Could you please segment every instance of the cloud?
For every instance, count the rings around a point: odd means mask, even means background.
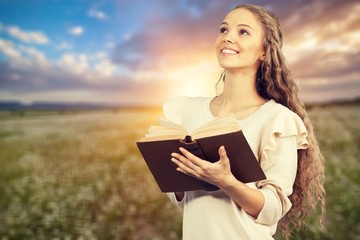
[[[44,53],[40,51],[33,47],[21,45],[16,45],[12,42],[4,39],[0,39],[0,53],[3,53],[9,60],[11,64],[12,68],[17,69],[25,69],[25,68],[42,70],[49,67],[49,61],[46,57]]]
[[[107,18],[107,14],[106,16],[105,12],[94,9],[90,9],[88,12],[88,16],[93,17],[97,19],[103,20]]]
[[[58,60],[49,60],[44,53],[33,47],[21,45],[17,45],[8,40],[0,39],[0,53],[6,56],[8,61],[0,61],[1,68],[0,89],[19,93],[38,91],[59,91],[67,89],[92,89],[96,91],[100,89],[117,89],[125,84],[125,82],[130,82],[130,78],[126,71],[119,71],[119,66],[111,62],[106,52],[100,51],[93,54],[77,53],[63,53]]]
[[[82,79],[81,81],[97,85],[112,81],[118,77],[125,77],[127,73],[118,71],[119,66],[111,62],[106,53],[101,51],[90,55],[82,53],[66,53],[61,56],[58,62],[56,62],[56,66],[72,75],[77,76]]]
[[[48,68],[49,66],[49,61],[46,57],[44,53],[40,51],[33,47],[24,46],[20,46],[19,48],[24,54],[24,58],[27,58],[32,64],[41,69]]]
[[[94,70],[96,75],[102,77],[107,78],[105,77],[110,77],[115,75],[117,69],[117,65],[113,64],[111,61],[107,60],[102,60],[95,65]]]
[[[340,2],[333,0],[323,2],[317,1],[311,1],[296,7],[296,15],[290,12],[284,13],[281,17],[285,34],[285,47],[284,51],[289,61],[290,66],[299,82],[303,98],[308,101],[332,99],[332,98],[351,97],[359,96],[360,86],[360,74],[358,66],[360,65],[360,42],[356,40],[360,37],[360,31],[358,27],[360,17],[357,13],[360,9],[360,3],[353,1]]]
[[[1,89],[8,89],[22,97],[25,93],[38,92],[57,92],[66,90],[77,91],[90,91],[103,93],[107,98],[119,101],[148,102],[160,102],[181,92],[186,94],[187,89],[181,86],[185,81],[189,87],[199,68],[204,73],[201,82],[207,81],[208,73],[213,73],[212,65],[207,63],[208,57],[203,61],[208,49],[212,49],[213,41],[203,41],[200,34],[195,34],[195,39],[189,39],[189,26],[193,26],[193,29],[200,28],[208,21],[214,23],[213,28],[203,28],[207,33],[205,37],[212,35],[211,40],[216,36],[218,23],[223,19],[215,19],[213,13],[217,10],[210,5],[206,8],[211,8],[212,13],[207,14],[207,19],[200,19],[198,14],[203,14],[203,10],[199,9],[188,12],[184,6],[179,10],[180,3],[175,4],[175,9],[169,2],[164,5],[154,5],[157,15],[150,11],[142,29],[138,32],[129,32],[124,35],[123,44],[112,43],[107,45],[112,47],[110,55],[100,52],[92,54],[85,54],[73,52],[64,53],[58,60],[52,61],[47,71],[38,71],[37,67],[14,71],[9,65],[2,65],[2,71],[6,77],[0,80]],[[18,73],[15,77],[17,81],[10,80],[14,72]],[[167,65],[171,67],[172,71],[164,71]],[[183,23],[179,27],[178,19],[184,19]],[[173,8],[175,13],[168,11]],[[192,20],[186,20],[189,15]],[[202,23],[196,24],[196,19]],[[200,84],[196,89],[202,89]],[[93,97],[89,100],[97,101]],[[169,15],[175,17],[169,19]],[[175,69],[172,65],[178,65]]]
[[[84,28],[81,26],[75,26],[71,28],[67,31],[72,35],[77,36],[78,36],[82,35],[84,32]]]
[[[94,67],[91,66],[91,63],[86,55],[64,55],[59,62],[48,62],[47,68],[42,68],[39,66],[41,62],[36,63],[33,61],[31,66],[13,66],[15,65],[7,62],[0,62],[0,69],[2,77],[0,80],[0,89],[10,91],[18,94],[45,91],[79,90],[84,89],[96,91],[110,89],[118,89],[123,83],[128,81],[124,77],[120,79],[114,72],[115,67],[105,61],[100,61],[95,63]]]
[[[266,1],[266,5],[278,15],[284,30],[285,38],[285,44],[284,51],[294,75],[306,91],[305,96],[314,96],[313,91],[328,91],[343,86],[342,90],[355,95],[353,89],[360,90],[359,80],[360,76],[359,70],[360,60],[359,54],[360,44],[357,40],[360,35],[358,24],[360,16],[356,13],[360,11],[360,4],[355,1],[340,2],[333,0],[325,1],[291,1],[286,3],[275,1]],[[193,74],[186,75],[194,80],[201,78],[206,72],[209,79],[217,78],[217,65],[213,64],[204,70],[199,67],[195,70],[190,66],[204,66],[215,58],[213,44],[217,35],[218,26],[227,11],[237,4],[235,1],[226,4],[208,0],[206,6],[200,1],[190,4],[186,1],[174,3],[165,3],[160,6],[153,7],[145,19],[143,27],[116,46],[113,53],[114,62],[123,64],[133,71],[136,79],[143,81],[151,81],[155,77],[176,82],[185,80],[172,74],[176,72],[178,76],[186,76],[182,72],[189,71]],[[260,4],[265,2],[259,0]]]
[[[60,44],[59,42],[56,46],[55,44],[55,49],[58,50],[68,50],[73,48],[72,44],[66,41],[60,41]]]
[[[63,55],[62,55],[58,63],[61,68],[66,69],[71,72],[77,75],[84,75],[89,71],[89,67],[88,58],[86,54],[73,54],[67,53]]]
[[[24,31],[19,28],[20,27],[14,26],[8,26],[7,29],[8,34],[15,38],[16,38],[24,42],[29,43],[43,44],[47,44],[49,43],[49,39],[48,38],[45,34],[40,31]]]
[[[69,42],[64,41],[52,47],[62,51],[57,59],[48,59],[45,53],[32,46],[18,45],[9,40],[0,39],[0,53],[10,61],[0,61],[0,91],[8,91],[23,97],[35,98],[37,92],[41,96],[53,96],[64,97],[67,90],[72,97],[78,96],[89,101],[125,101],[132,102],[145,101],[162,102],[166,99],[178,95],[213,95],[215,84],[222,70],[218,65],[214,50],[214,42],[218,32],[218,27],[226,12],[238,3],[238,1],[220,1],[214,0],[202,1],[174,1],[149,0],[141,10],[141,20],[135,28],[123,28],[118,36],[101,42],[98,52],[79,53]],[[358,23],[360,19],[356,12],[360,11],[359,4],[354,1],[339,2],[334,0],[322,1],[290,1],[286,2],[257,0],[258,4],[265,4],[278,15],[283,27],[285,37],[284,52],[296,79],[299,83],[302,97],[305,101],[326,100],[335,97],[350,97],[358,95],[360,88],[359,80],[360,50]],[[71,33],[77,36],[83,34],[84,28],[76,25]],[[133,8],[140,7],[127,0],[121,0],[121,7],[129,5]],[[97,11],[89,12],[89,17],[95,17]],[[7,31],[7,27],[0,24],[0,30]],[[129,12],[126,8],[120,11]],[[98,5],[91,9],[99,9]],[[128,18],[122,15],[123,20]]]
[[[196,9],[197,14],[193,14],[194,10],[191,11],[187,8],[183,6],[181,2],[162,2],[162,5],[157,5],[151,10],[146,18],[142,27],[139,31],[130,35],[128,34],[124,35],[124,41],[116,46],[113,53],[113,60],[118,63],[126,64],[130,69],[139,69],[156,68],[166,64],[180,64],[188,62],[189,58],[207,54],[213,50],[213,44],[217,35],[218,30],[217,28],[223,17],[222,13],[227,11],[226,5],[218,5],[216,1],[209,1],[207,5],[203,8],[197,8],[195,4],[192,9]],[[151,59],[157,59],[153,62]],[[198,18],[201,13],[202,17]],[[167,10],[172,8],[172,11]]]
[[[169,93],[169,98],[172,92],[166,90],[171,88],[171,82],[167,83],[162,81],[152,81],[140,82],[134,81],[132,73],[127,68],[114,64],[109,58],[106,52],[99,51],[93,54],[75,53],[64,53],[59,60],[54,61],[47,59],[45,54],[34,48],[26,46],[16,45],[12,42],[0,39],[0,54],[6,54],[8,61],[0,61],[0,99],[17,99],[25,102],[29,102],[41,100],[64,101],[101,102],[132,104],[142,104],[146,98],[147,104],[156,103],[163,101],[164,91]]]
[[[0,39],[0,52],[1,52],[11,59],[19,59],[21,57],[21,53],[17,50],[15,48],[13,43],[9,41],[2,39]]]

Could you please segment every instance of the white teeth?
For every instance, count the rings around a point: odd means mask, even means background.
[[[222,51],[220,52],[227,54],[236,54],[239,52],[229,49],[222,49]]]

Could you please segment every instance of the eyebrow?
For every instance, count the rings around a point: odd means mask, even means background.
[[[242,26],[249,27],[247,28],[254,29],[252,27],[246,24],[238,24],[237,27]],[[222,22],[220,25],[220,26],[223,25],[228,25],[228,23],[226,22]]]

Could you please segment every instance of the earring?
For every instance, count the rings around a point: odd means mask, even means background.
[[[256,87],[258,92],[260,93],[262,88],[263,80],[263,75],[261,69],[261,67],[260,67],[257,74],[256,83]]]

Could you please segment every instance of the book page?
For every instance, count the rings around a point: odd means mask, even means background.
[[[205,137],[219,135],[237,131],[240,131],[241,129],[234,115],[229,115],[229,116],[221,118],[216,119],[196,129],[189,134],[195,139],[203,138]]]
[[[150,126],[147,133],[144,138],[143,138],[139,141],[155,141],[159,140],[176,139],[182,138],[183,136],[187,135],[187,131],[182,126],[175,123],[165,118],[161,117],[158,118],[159,125],[157,126]]]
[[[159,120],[159,126],[152,126],[148,129],[148,133],[140,140],[141,142],[148,141],[155,141],[175,139],[183,139],[186,135],[190,135],[194,139],[204,138],[205,137],[219,135],[233,132],[241,130],[234,115],[229,115],[228,117],[218,118],[205,124],[194,130],[190,132],[188,132],[181,126],[167,119],[160,117]]]

